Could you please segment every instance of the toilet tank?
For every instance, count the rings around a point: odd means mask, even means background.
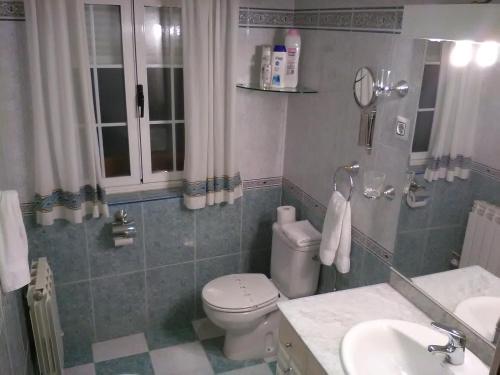
[[[319,245],[304,247],[295,247],[286,237],[282,231],[280,225],[274,222],[273,227],[271,264],[271,278],[281,293],[290,298],[297,298],[312,295],[316,292],[319,278],[320,264],[318,257]]]

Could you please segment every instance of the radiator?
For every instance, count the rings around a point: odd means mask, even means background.
[[[484,201],[475,201],[472,209],[469,215],[460,263],[460,268],[474,265],[478,265],[499,277],[500,277],[500,207],[488,203]]]
[[[41,375],[62,375],[64,366],[62,331],[58,312],[53,275],[46,258],[41,258],[33,262],[31,268],[31,281],[28,288],[27,297],[29,308],[29,312],[36,350],[38,364]]]

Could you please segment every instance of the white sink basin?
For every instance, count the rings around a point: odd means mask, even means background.
[[[489,369],[470,351],[466,349],[464,364],[457,366],[452,365],[444,361],[444,354],[430,354],[426,347],[431,344],[444,345],[448,342],[448,337],[429,327],[414,323],[397,320],[374,320],[361,323],[351,328],[343,338],[341,346],[341,358],[345,372],[350,375],[436,375],[488,375]]]
[[[467,299],[458,304],[455,310],[455,314],[489,341],[493,341],[497,323],[500,318],[500,297],[492,297],[482,296],[480,297],[475,297]]]

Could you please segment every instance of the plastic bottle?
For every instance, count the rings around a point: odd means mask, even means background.
[[[298,81],[298,71],[300,54],[301,46],[301,38],[298,29],[289,29],[286,36],[285,41],[285,45],[287,53],[286,63],[285,86],[288,87],[293,88],[297,87]]]
[[[285,87],[284,78],[285,80],[286,66],[286,49],[284,45],[276,45],[272,54],[272,87],[281,88]]]
[[[260,86],[263,88],[268,88],[271,86],[272,78],[271,55],[272,55],[271,46],[262,46],[261,70],[260,77]]]

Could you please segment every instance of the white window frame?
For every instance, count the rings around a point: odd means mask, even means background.
[[[101,164],[103,185],[108,193],[134,192],[181,186],[182,182],[183,171],[151,173],[151,148],[149,132],[149,109],[145,58],[144,33],[143,24],[137,20],[144,20],[144,6],[165,6],[182,8],[182,1],[175,0],[85,0],[84,5],[114,5],[120,7],[123,66],[125,90],[126,114],[127,118],[126,124],[128,131],[129,150],[130,176],[116,177],[105,177],[105,171],[102,132],[100,128],[119,124],[100,124],[100,112],[98,90],[98,81],[94,68],[91,72],[94,76],[94,90],[97,118],[96,128],[99,134],[99,140],[96,151]],[[136,96],[137,84],[142,84],[144,89],[145,104],[144,109],[144,118],[140,118],[137,105]],[[88,41],[95,62],[95,37],[93,29],[92,32],[93,39]],[[106,66],[96,66],[91,63],[89,69],[97,67],[101,68]],[[173,142],[175,142],[175,125],[173,131]],[[109,65],[109,67],[121,67],[121,65]],[[176,167],[174,145],[174,168]],[[173,115],[175,117],[175,107],[172,107]],[[174,84],[173,77],[171,77],[172,89]],[[163,121],[160,123],[171,123],[175,122]],[[174,121],[178,123],[185,121]]]
[[[419,152],[411,152],[410,155],[409,166],[419,166],[426,165],[430,159],[431,155],[429,150],[425,151]],[[417,116],[418,118],[418,113],[423,112],[427,112],[431,111],[435,113],[436,108],[422,108],[418,107],[417,112]],[[426,65],[441,65],[441,61],[430,61],[424,60],[424,69]],[[435,132],[432,126],[431,133],[429,139],[429,146],[433,138]],[[417,121],[415,119],[415,127],[414,134],[416,131]],[[413,146],[413,139],[412,141],[412,148]]]
[[[167,182],[171,185],[178,185],[182,182],[183,171],[176,171],[176,128],[175,124],[185,124],[184,120],[180,121],[176,120],[175,111],[174,78],[174,73],[173,68],[183,68],[183,65],[167,64],[158,65],[158,67],[170,68],[172,120],[168,121],[164,120],[156,121],[149,121],[149,101],[147,75],[146,47],[144,42],[145,38],[144,33],[144,9],[146,6],[157,7],[173,7],[182,8],[182,2],[179,0],[146,0],[138,1],[134,1],[135,29],[135,37],[137,73],[137,83],[143,85],[145,95],[144,106],[144,117],[140,119],[143,180],[143,184]],[[150,125],[157,124],[172,124],[173,162],[174,171],[164,171],[152,172]]]

